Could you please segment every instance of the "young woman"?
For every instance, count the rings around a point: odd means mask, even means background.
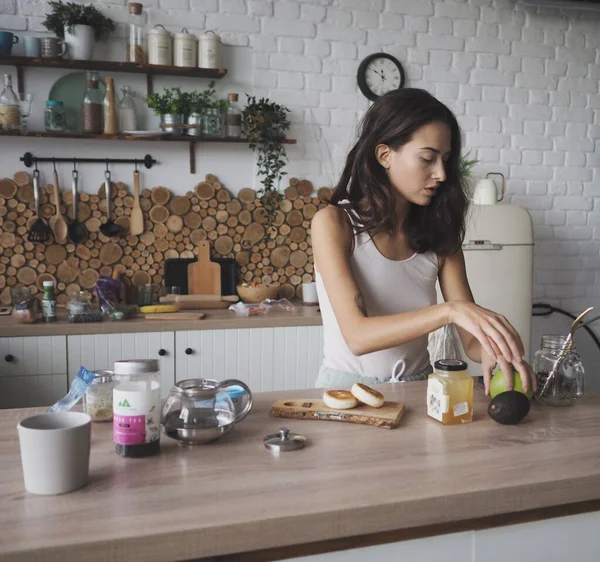
[[[513,388],[511,364],[521,373],[525,390],[535,386],[535,378],[523,358],[523,345],[514,327],[502,316],[475,304],[466,275],[464,259],[461,249],[468,201],[459,171],[461,132],[456,118],[448,108],[423,89],[400,89],[381,96],[367,112],[362,122],[359,138],[348,155],[342,175],[328,207],[318,212],[312,221],[312,242],[315,258],[317,287],[324,328],[324,361],[316,381],[319,387],[348,386],[355,382],[376,383],[397,380],[398,366],[404,369],[402,380],[424,379],[431,371],[427,346],[429,333],[447,324],[456,325],[466,354],[471,360],[482,363],[486,394],[489,390],[491,373],[497,363],[502,369],[509,389]],[[435,284],[438,279],[445,302],[437,305]]]

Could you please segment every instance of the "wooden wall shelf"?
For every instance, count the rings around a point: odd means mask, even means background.
[[[24,86],[23,67],[50,68],[72,70],[93,70],[105,72],[112,72],[145,74],[147,78],[147,87],[149,95],[153,90],[153,76],[158,75],[178,76],[213,79],[222,79],[227,73],[227,69],[210,69],[181,67],[157,65],[139,65],[134,63],[113,61],[54,59],[15,56],[0,56],[0,65],[8,65],[15,66],[17,70],[17,82],[19,91],[25,91]]]
[[[31,131],[25,133],[17,131],[6,131],[0,130],[0,136],[5,136],[25,138],[54,138],[88,140],[131,141],[150,142],[154,141],[173,142],[185,142],[189,144],[190,170],[191,175],[196,173],[196,143],[219,143],[248,144],[248,140],[241,138],[213,137],[206,137],[176,136],[157,132],[157,134],[152,136],[120,135],[88,134],[70,132],[62,133],[40,132]],[[286,139],[283,144],[296,144],[296,139]]]

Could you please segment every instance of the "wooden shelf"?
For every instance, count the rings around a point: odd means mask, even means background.
[[[0,56],[0,65],[9,65],[17,67],[17,80],[19,91],[25,91],[22,67],[50,68],[72,70],[92,70],[106,72],[112,72],[146,74],[148,93],[153,92],[153,83],[152,76],[161,75],[216,79],[222,79],[227,73],[227,69],[210,69],[181,67],[157,65],[140,65],[128,62],[112,61],[82,60],[38,58],[17,56]]]
[[[248,144],[247,140],[243,138],[213,137],[199,136],[194,137],[190,136],[178,136],[157,132],[157,134],[152,136],[141,136],[120,134],[116,135],[92,134],[77,133],[71,132],[59,133],[30,131],[25,133],[18,131],[6,131],[0,130],[0,136],[6,136],[24,138],[46,138],[61,139],[96,140],[143,142],[155,142],[159,141],[168,142],[185,142],[189,144],[190,167],[190,173],[196,173],[196,143],[219,143]],[[290,145],[296,144],[296,139],[287,139],[282,143]]]

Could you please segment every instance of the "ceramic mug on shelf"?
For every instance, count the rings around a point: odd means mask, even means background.
[[[302,300],[304,304],[309,305],[318,305],[318,297],[317,290],[315,281],[308,283],[302,283]]]
[[[487,174],[485,179],[479,180],[475,186],[473,194],[473,203],[479,205],[494,205],[503,200],[505,193],[505,179],[503,174],[491,172]],[[488,177],[492,175],[499,175],[502,179],[500,190],[500,194],[498,194],[498,190],[494,181]]]
[[[65,55],[67,51],[67,47],[66,43],[62,40],[55,37],[45,37],[41,39],[41,58],[61,58]]]
[[[30,57],[41,57],[41,40],[39,37],[29,36],[25,36],[23,39],[25,51],[25,56]]]
[[[12,33],[7,31],[0,31],[0,55],[5,56],[11,55],[12,48],[14,44],[18,43],[19,38]]]

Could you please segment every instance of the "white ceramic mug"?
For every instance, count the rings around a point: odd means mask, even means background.
[[[310,283],[302,283],[302,300],[304,304],[313,305],[318,304],[318,297],[317,290],[315,281]]]
[[[25,487],[30,493],[47,495],[60,494],[79,489],[88,483],[90,447],[91,419],[89,415],[79,412],[56,412],[37,415],[24,419],[18,425],[18,430]]]

